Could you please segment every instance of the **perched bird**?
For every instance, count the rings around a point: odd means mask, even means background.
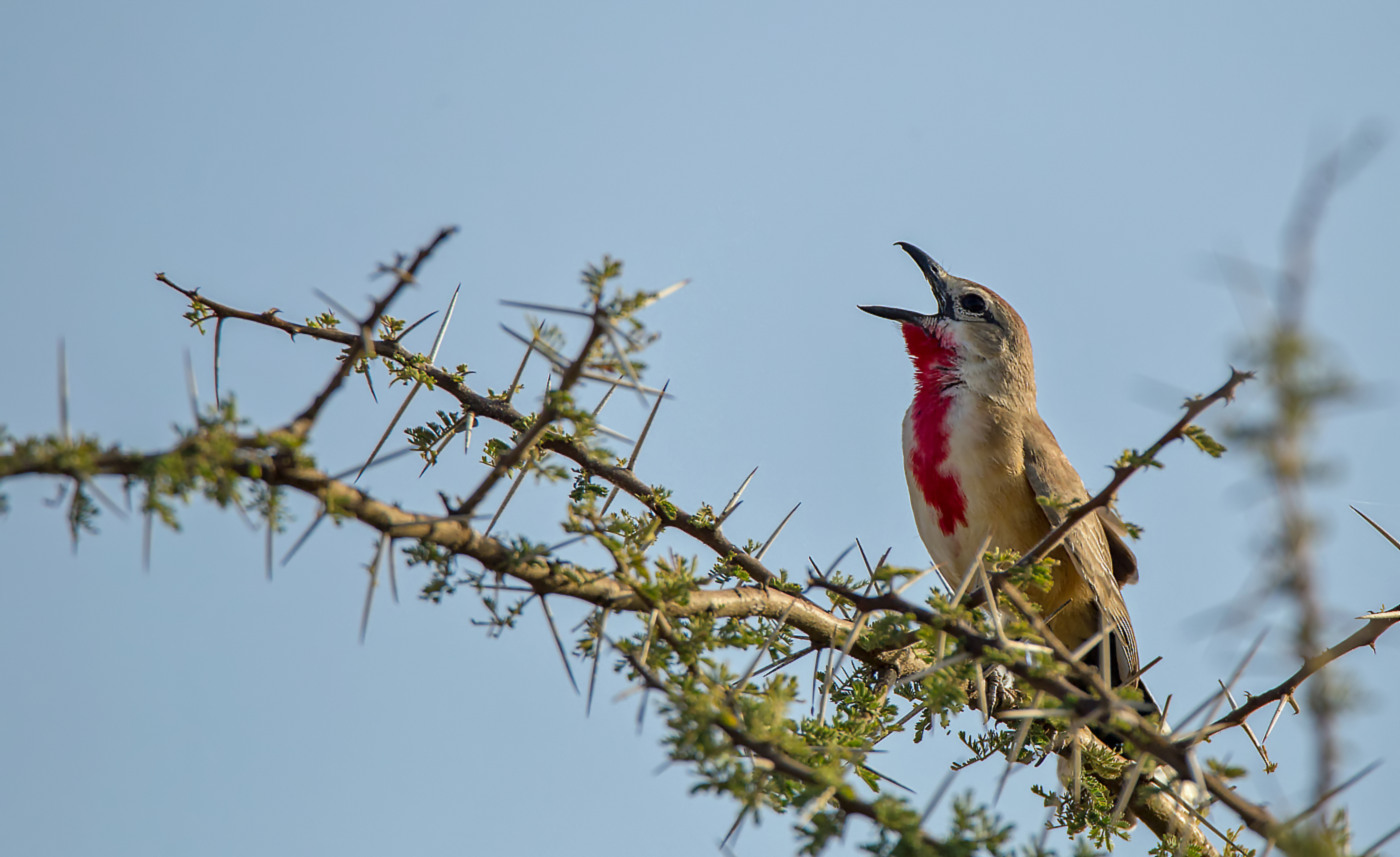
[[[950,274],[919,248],[901,241],[898,245],[919,265],[938,302],[935,314],[864,305],[861,310],[899,323],[915,373],[916,391],[903,423],[904,466],[917,529],[939,571],[953,588],[975,567],[983,544],[1025,553],[1065,517],[1065,504],[1085,501],[1089,496],[1080,478],[1037,411],[1032,347],[1025,325],[1013,308],[991,289]],[[1080,523],[1050,556],[1057,561],[1049,589],[1027,591],[1052,630],[1072,650],[1106,627],[1112,681],[1115,686],[1137,673],[1140,655],[1120,586],[1137,581],[1136,559],[1125,542],[1126,527],[1110,509],[1100,509]],[[1098,645],[1084,659],[1098,665]]]

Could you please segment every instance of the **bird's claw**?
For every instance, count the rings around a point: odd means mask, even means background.
[[[1015,686],[1014,679],[1010,672],[1002,665],[997,664],[986,668],[982,672],[983,677],[982,688],[972,687],[968,696],[977,701],[979,709],[984,699],[986,707],[982,714],[988,718],[1002,711],[1014,708],[1020,705],[1022,700],[1021,695]]]

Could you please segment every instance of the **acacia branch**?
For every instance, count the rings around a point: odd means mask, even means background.
[[[1186,431],[1199,415],[1218,402],[1233,400],[1237,387],[1254,376],[1254,372],[1232,369],[1230,378],[1211,394],[1189,398],[1184,404],[1185,412],[1179,420],[1162,434],[1145,452],[1133,455],[1129,461],[1113,467],[1113,475],[1108,484],[1088,501],[1071,509],[1063,520],[1007,570],[996,575],[1004,579],[1012,570],[1028,567],[1042,559],[1059,546],[1076,525],[1098,509],[1108,507],[1124,483],[1141,469],[1156,464],[1156,456],[1171,442],[1186,439]]]
[[[1352,651],[1365,647],[1375,648],[1375,643],[1383,633],[1400,622],[1400,612],[1391,611],[1370,617],[1365,625],[1337,644],[1305,660],[1297,671],[1278,685],[1261,694],[1249,696],[1248,700],[1201,730],[1200,737],[1207,737],[1223,730],[1243,724],[1251,714],[1271,704],[1293,697],[1300,686],[1309,678],[1334,661]]]
[[[663,525],[692,537],[759,583],[778,584],[779,578],[762,563],[723,535],[719,526],[709,527],[685,510],[660,501],[649,486],[624,467],[611,465],[583,443],[560,435],[545,435],[537,441],[539,448],[560,454],[593,476],[600,478],[624,491],[661,519]],[[453,373],[435,365],[416,362],[420,355],[403,346],[399,338],[375,340],[373,346],[376,356],[405,366],[412,365],[432,378],[436,386],[458,401],[465,411],[509,427],[520,425],[527,416],[513,407],[505,396],[493,397],[479,394]],[[346,331],[296,324],[279,318],[271,311],[263,313],[248,312],[210,299],[193,290],[183,288],[158,275],[159,280],[192,300],[197,300],[219,318],[234,318],[284,332],[354,348],[362,337]],[[601,335],[594,326],[593,336]]]

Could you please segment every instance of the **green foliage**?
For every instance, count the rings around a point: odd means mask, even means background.
[[[1211,436],[1201,426],[1189,425],[1183,429],[1183,435],[1188,439],[1199,449],[1214,458],[1218,458],[1226,451],[1226,447]]]
[[[313,317],[307,317],[305,320],[305,326],[315,329],[338,329],[342,321],[330,310],[327,310]]]
[[[450,538],[407,536],[357,505],[359,493],[317,494],[333,521],[356,514],[389,535],[421,582],[420,599],[436,604],[460,593],[475,599],[474,622],[500,635],[549,597],[582,599],[594,611],[577,627],[549,621],[563,654],[604,662],[633,683],[647,685],[667,724],[663,743],[671,760],[689,765],[696,791],[729,797],[747,819],[782,813],[792,819],[804,853],[817,854],[852,830],[852,819],[864,816],[872,855],[1043,855],[1041,845],[1013,846],[1013,827],[970,793],[953,799],[945,833],[934,837],[919,806],[888,787],[875,755],[882,741],[909,730],[915,743],[953,729],[956,716],[967,710],[981,666],[1014,667],[1022,696],[1034,693],[1026,683],[1065,672],[1045,654],[997,647],[997,634],[1034,641],[1031,627],[1000,595],[1000,627],[994,628],[986,612],[919,589],[896,609],[871,609],[868,597],[891,597],[923,570],[852,561],[821,576],[828,588],[810,590],[781,568],[757,576],[746,568],[765,546],[751,538],[736,546],[723,535],[716,507],[702,503],[693,512],[666,486],[652,485],[637,497],[618,492],[599,465],[629,467],[636,454],[620,458],[601,445],[597,406],[575,379],[641,381],[644,349],[657,339],[639,317],[659,293],[618,288],[623,264],[607,256],[582,272],[590,332],[571,355],[565,333],[550,321],[531,319],[530,350],[553,363],[552,388],[527,397],[516,380],[484,401],[466,387],[467,365],[448,372],[396,344],[374,356],[358,355],[353,370],[369,377],[372,363],[382,363],[393,382],[418,385],[444,405],[426,422],[403,430],[427,468],[437,464],[453,438],[492,418],[498,430],[480,440],[481,488],[466,497],[441,495],[449,517],[432,519]],[[182,432],[171,448],[130,462],[124,475],[142,489],[141,512],[178,529],[178,506],[197,498],[250,510],[278,533],[289,519],[285,483],[268,477],[311,462],[303,453],[304,436],[253,431],[229,399]],[[128,454],[88,438],[11,438],[0,428],[0,476],[37,471],[69,479],[68,518],[73,537],[93,530],[100,508],[94,482],[111,458]],[[1114,798],[1103,782],[1122,773],[1122,758],[1086,749],[1078,794],[1037,786],[1059,827],[1103,849],[1124,835],[1110,817]],[[569,537],[481,532],[492,509],[468,505],[486,496],[501,504],[528,473],[563,502],[561,528]],[[972,755],[954,766],[1040,763],[1051,753],[1063,721],[1035,722],[1020,736],[1012,725],[956,733]],[[1030,592],[1048,590],[1056,563],[1048,559],[1020,568],[1018,554],[993,548],[982,557],[986,571]],[[397,344],[411,328],[386,314],[377,321],[378,335]],[[827,624],[799,629],[779,610],[821,614]],[[310,331],[340,329],[341,320],[328,310],[305,321]],[[185,318],[197,327],[214,316],[209,305],[194,297]],[[1224,449],[1194,425],[1184,435],[1212,456]],[[709,553],[677,553],[677,530],[693,534]],[[1128,450],[1118,465],[1161,466],[1147,455]],[[1066,513],[1081,499],[1038,498],[1045,508]]]

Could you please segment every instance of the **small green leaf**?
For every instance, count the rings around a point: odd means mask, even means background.
[[[1195,425],[1189,425],[1183,429],[1183,434],[1202,451],[1214,458],[1218,458],[1226,451],[1226,447],[1214,439],[1202,427]]]

